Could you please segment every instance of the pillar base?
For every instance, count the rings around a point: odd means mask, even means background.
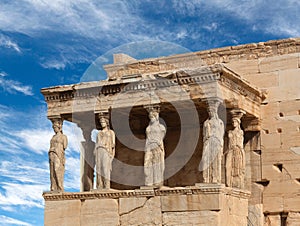
[[[247,225],[248,205],[248,199],[250,196],[250,192],[238,189],[225,187],[224,185],[212,184],[197,184],[197,186],[182,187],[176,188],[148,189],[101,191],[95,190],[88,192],[84,192],[72,193],[64,192],[60,194],[46,193],[42,194],[45,200],[45,225],[98,225],[101,221],[101,225],[209,225],[213,226],[220,225],[230,225],[234,226]]]

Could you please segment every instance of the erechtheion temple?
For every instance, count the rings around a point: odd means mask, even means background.
[[[300,225],[300,56],[300,39],[286,39],[261,43],[241,45],[162,57],[138,60],[124,54],[115,54],[113,64],[103,66],[108,76],[106,80],[45,88],[41,90],[48,107],[48,118],[52,121],[55,134],[52,138],[49,153],[51,185],[50,191],[43,194],[45,201],[45,225],[225,225],[246,225],[265,226]],[[78,181],[81,185],[81,192],[68,192],[63,190],[64,167],[67,138],[63,133],[63,120],[75,123],[81,130],[85,140],[81,145],[81,176]],[[94,129],[99,130],[96,141],[92,141],[91,134]]]

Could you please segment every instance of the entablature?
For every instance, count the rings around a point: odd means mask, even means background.
[[[222,99],[227,108],[239,108],[244,109],[247,113],[255,118],[260,118],[260,105],[264,98],[263,93],[230,69],[221,64],[217,64],[210,66],[202,66],[198,68],[190,69],[180,69],[167,73],[159,73],[131,76],[122,80],[108,81],[89,82],[72,85],[51,87],[42,89],[41,91],[48,105],[48,118],[59,115],[65,119],[72,121],[70,115],[82,112],[91,112],[98,113],[102,111],[106,111],[110,108],[132,107],[151,103],[156,104],[162,104],[170,102],[193,100],[195,104],[206,101],[207,99],[214,98]]]

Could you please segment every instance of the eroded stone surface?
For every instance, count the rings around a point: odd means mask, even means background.
[[[45,226],[61,225],[68,226],[80,226],[80,220],[81,216],[80,213],[81,205],[81,201],[79,200],[64,200],[63,202],[61,201],[55,201],[45,202],[45,206],[44,221]]]
[[[233,130],[228,131],[228,146],[226,152],[226,161],[225,165],[226,171],[226,182],[227,186],[231,187],[235,187],[243,189],[245,184],[246,159],[244,148],[244,133],[240,126],[241,122],[241,118],[245,112],[237,109],[231,110],[232,118]]]
[[[149,116],[150,122],[146,129],[146,138],[145,151],[144,162],[145,184],[147,186],[162,186],[164,181],[165,159],[164,160],[165,154],[164,145],[163,140],[165,136],[166,132],[166,127],[159,122],[159,110],[154,108],[151,105],[149,111]]]
[[[163,196],[161,197],[162,209],[163,212],[170,212],[174,211],[177,212],[181,211],[185,212],[188,211],[209,210],[216,210],[216,211],[221,209],[220,197],[219,194],[209,194],[203,195],[199,194],[197,195],[187,195],[167,196]]]
[[[167,212],[163,213],[163,225],[169,226],[190,225],[212,226],[219,225],[219,217],[220,213],[213,211],[190,211],[186,212]]]
[[[72,110],[73,103],[73,90],[82,95],[75,97],[77,106],[80,111],[88,109],[93,111],[95,107],[91,105],[93,95],[99,95],[98,91],[94,93],[87,93],[86,98],[81,97],[85,95],[84,91],[99,86],[113,86],[117,89],[101,89],[101,95],[106,95],[106,99],[96,109],[100,111],[102,107],[107,109],[111,106],[112,96],[117,91],[119,82],[140,81],[141,77],[149,81],[152,73],[171,78],[176,80],[190,95],[180,97],[180,101],[184,101],[190,98],[194,100],[200,112],[200,123],[204,122],[206,114],[205,107],[197,101],[209,96],[216,96],[218,92],[213,92],[216,80],[209,76],[216,76],[214,67],[209,67],[209,75],[195,77],[204,82],[200,89],[188,82],[178,73],[173,73],[174,69],[190,75],[202,74],[204,69],[199,69],[199,65],[212,65],[216,63],[224,63],[225,67],[218,83],[227,109],[239,107],[247,111],[246,120],[242,123],[244,131],[255,131],[259,133],[260,141],[256,147],[250,145],[245,148],[247,158],[247,188],[251,189],[252,195],[250,202],[254,209],[262,204],[266,217],[266,225],[280,225],[284,219],[278,213],[288,213],[287,222],[297,222],[297,214],[300,210],[299,203],[299,166],[300,156],[297,151],[300,146],[299,131],[299,112],[300,108],[299,93],[299,76],[300,72],[299,65],[300,39],[287,39],[247,45],[228,47],[189,54],[185,54],[158,59],[145,60],[140,63],[125,56],[116,58],[117,65],[109,65],[105,68],[115,80],[90,83],[86,84],[49,88],[42,91],[48,103],[48,117],[62,115],[67,120],[71,120],[68,116]],[[178,174],[179,178],[171,178],[166,182],[175,186],[190,185],[195,182],[195,176],[200,183],[202,179],[197,171],[203,143],[199,142],[196,147],[197,151],[189,162]],[[248,80],[250,85],[266,91],[266,98],[260,107],[255,100],[256,91],[248,86],[243,79]],[[128,149],[120,147],[127,161],[137,165],[142,164],[143,156],[137,154],[133,157],[126,156]],[[126,99],[138,100],[138,93],[131,92],[120,97],[120,107],[126,107]],[[173,136],[180,133],[176,130],[167,136],[166,153],[176,146]],[[137,121],[134,127],[138,130],[147,126],[147,122]],[[253,116],[260,118],[259,123],[249,126],[245,123],[252,120]],[[240,76],[240,80],[234,82],[234,73],[229,73],[230,69]],[[176,214],[172,215],[172,212],[165,212],[165,218],[172,216],[177,219]],[[234,210],[231,218],[238,220]],[[167,85],[164,90],[171,91],[172,87]],[[248,137],[247,144],[256,138]],[[132,86],[132,90],[139,90],[139,86]],[[138,208],[142,203],[132,204]],[[143,138],[143,133],[136,136]],[[255,169],[250,168],[255,162]],[[135,76],[136,72],[142,75]],[[198,138],[202,140],[202,134]],[[185,206],[182,203],[177,206]],[[159,86],[155,83],[154,88]],[[170,96],[166,99],[175,97]],[[60,95],[63,91],[64,95]]]
[[[288,226],[299,226],[300,224],[300,212],[289,212],[287,217],[287,221],[286,222]]]
[[[223,154],[224,138],[224,125],[223,121],[219,118],[218,113],[218,108],[221,101],[215,100],[208,102],[208,110],[209,118],[204,122],[203,127],[203,152],[201,161],[199,169],[203,171],[203,175],[204,183],[221,183],[221,163]]]
[[[124,213],[120,216],[120,221],[121,225],[145,225],[149,226],[156,225],[161,225],[162,223],[162,217],[161,208],[160,197],[154,197],[150,198],[147,198],[147,199],[143,205],[136,208],[131,211]],[[126,203],[130,202],[128,199]],[[133,200],[134,203],[137,200]]]
[[[50,148],[48,153],[49,157],[50,173],[50,179],[51,185],[50,190],[53,191],[60,191],[60,192],[64,190],[64,183],[65,161],[65,150],[67,147],[68,141],[66,136],[62,132],[62,125],[63,121],[59,118],[54,118],[56,119],[52,119],[52,126],[55,133],[51,139],[50,144]]]
[[[110,129],[109,124],[109,120],[102,117],[100,118],[100,122],[102,129],[102,130],[98,132],[97,139],[94,152],[96,165],[97,180],[97,184],[96,188],[99,189],[109,189],[110,187],[110,177],[112,169],[112,162],[115,155],[115,135],[114,131]]]
[[[122,215],[127,214],[139,208],[142,208],[146,203],[148,199],[145,197],[134,197],[132,198],[120,198],[119,203],[119,214]]]
[[[100,225],[107,226],[115,226],[119,225],[118,203],[118,201],[114,199],[94,199],[92,200],[86,200],[82,202],[80,216],[80,225],[96,226]]]
[[[246,191],[213,184],[201,184],[201,185],[185,188],[164,188],[153,190],[146,189],[132,190],[127,192],[119,191],[109,191],[97,190],[89,192],[67,193],[44,193],[44,197],[46,201],[45,216],[45,225],[101,225],[105,226],[118,225],[182,225],[189,224],[200,225],[208,222],[212,225],[244,225],[243,222],[246,222],[248,213],[248,200],[250,193]]]

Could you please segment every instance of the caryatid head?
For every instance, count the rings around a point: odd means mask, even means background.
[[[218,109],[220,102],[218,101],[210,101],[208,106],[208,110],[209,118],[218,118]]]
[[[58,119],[57,120],[53,120],[52,123],[52,127],[55,133],[61,132],[62,130],[62,120]]]
[[[105,117],[100,117],[100,121],[99,119],[100,123],[100,124],[102,128],[103,129],[109,127],[109,123],[108,119],[104,118]]]
[[[246,112],[240,109],[234,109],[230,111],[232,116],[232,124],[234,128],[239,128],[241,123],[241,119]]]
[[[238,128],[240,126],[241,120],[238,118],[236,117],[232,119],[232,124],[234,128]]]
[[[150,120],[152,123],[159,120],[159,114],[157,110],[153,109],[152,108],[149,112],[149,116],[148,114]]]

